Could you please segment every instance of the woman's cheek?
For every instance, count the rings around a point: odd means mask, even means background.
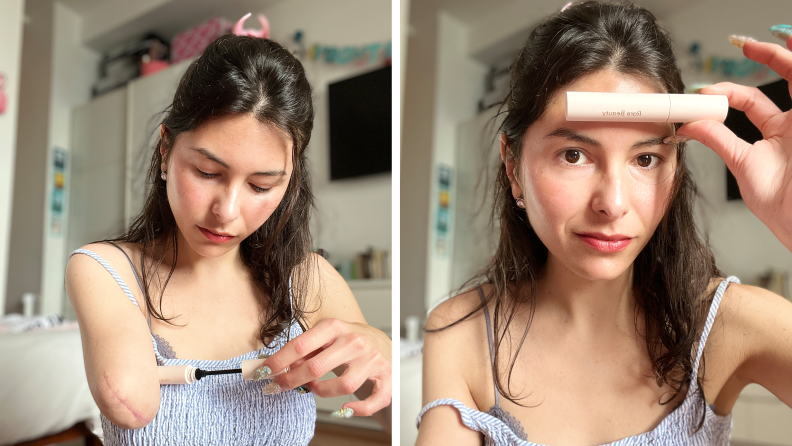
[[[526,171],[528,177],[524,183],[528,185],[530,196],[529,201],[533,202],[530,207],[531,225],[542,224],[541,222],[534,223],[535,219],[539,218],[550,224],[554,222],[565,221],[578,212],[585,197],[586,180],[580,179],[572,181],[563,179],[553,173],[552,169],[544,168],[538,168],[531,171]],[[528,206],[528,199],[525,205]]]

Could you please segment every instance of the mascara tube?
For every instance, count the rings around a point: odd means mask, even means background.
[[[723,122],[726,118],[729,106],[727,95],[671,94],[661,94],[641,93],[631,94],[600,92],[566,92],[566,121],[605,121],[628,122],[659,122],[682,123],[700,120],[712,120]]]
[[[159,380],[160,385],[185,384],[190,384],[196,381],[196,375],[197,368],[187,365],[175,365],[171,366],[158,366]]]

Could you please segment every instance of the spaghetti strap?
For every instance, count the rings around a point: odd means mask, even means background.
[[[482,287],[479,285],[477,289],[482,303],[485,317],[487,332],[489,351],[491,359],[493,375],[493,384],[495,399],[495,406],[499,407],[499,392],[497,388],[496,379],[494,375],[495,371],[495,364],[493,338],[493,333],[490,315],[489,312],[487,304],[486,306],[485,298]]]
[[[131,259],[125,251],[119,246],[115,243],[107,240],[106,244],[107,243],[115,247],[124,254],[128,262],[144,298],[147,299],[146,293],[143,286],[141,279],[138,274]],[[151,320],[150,313],[146,307],[147,321],[150,329],[151,326]]]
[[[84,254],[94,259],[108,271],[121,288],[124,293],[136,307],[140,308],[139,305],[131,292],[129,288],[120,276],[111,265],[106,262],[102,257],[92,251],[85,249],[78,249],[71,255],[80,254]]]
[[[739,284],[740,282],[738,278],[734,276],[729,276],[721,282],[717,289],[712,301],[705,325],[703,329],[697,349],[692,371],[693,375],[693,381],[695,382],[699,369],[699,365],[707,339],[713,324],[724,293],[729,283],[733,282]]]

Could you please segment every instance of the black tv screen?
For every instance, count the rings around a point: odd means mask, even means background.
[[[330,179],[336,180],[386,172],[391,172],[391,107],[392,103],[391,84],[391,66],[383,68],[329,85]]]
[[[744,112],[737,110],[733,108],[729,108],[728,114],[724,124],[737,136],[750,144],[752,144],[763,139],[761,131],[749,120]],[[770,99],[780,110],[785,112],[792,109],[792,99],[790,95],[788,81],[781,79],[781,80],[757,87],[758,89]],[[727,200],[738,200],[742,198],[736,179],[727,167]]]

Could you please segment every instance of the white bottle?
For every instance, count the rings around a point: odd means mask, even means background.
[[[31,317],[34,315],[34,311],[36,296],[34,293],[29,292],[23,294],[22,298],[23,308],[23,315],[26,317]]]

